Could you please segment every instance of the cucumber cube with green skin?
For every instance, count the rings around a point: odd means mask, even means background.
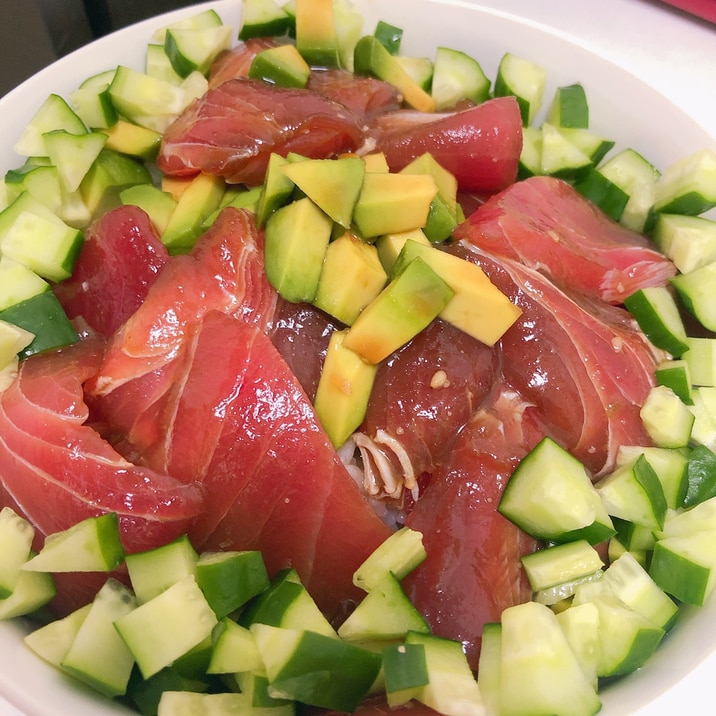
[[[670,259],[681,273],[686,274],[700,267],[716,261],[716,222],[705,217],[661,213],[656,219],[652,238],[662,252]]]
[[[592,158],[563,134],[561,130],[546,122],[541,126],[542,138],[539,173],[572,180],[582,177],[593,165]]]
[[[35,336],[32,342],[19,353],[21,358],[53,348],[62,347],[77,342],[79,337],[75,329],[69,320],[53,291],[49,290],[44,291],[0,311],[0,320],[19,326]]]
[[[111,512],[98,516],[85,519],[66,530],[48,535],[42,548],[37,555],[23,565],[23,570],[55,573],[68,572],[108,572],[120,565],[124,559],[125,553],[120,539],[118,518],[116,513]]]
[[[164,43],[167,30],[173,29],[203,29],[220,26],[222,22],[221,18],[217,12],[213,9],[199,11],[194,14],[186,16],[165,26],[160,27],[153,32],[150,40],[154,43]]]
[[[16,325],[0,319],[0,369],[8,364],[16,358],[19,353],[30,345],[35,335]],[[2,590],[0,586],[0,596]]]
[[[645,429],[656,446],[664,448],[686,448],[691,441],[693,424],[695,419],[693,414],[674,391],[664,385],[658,385],[651,388],[640,410],[640,416]]]
[[[688,336],[686,342],[689,348],[681,357],[687,362],[694,386],[716,386],[716,339],[710,337]]]
[[[356,571],[353,576],[353,583],[368,593],[381,583],[387,575],[392,574],[400,581],[411,572],[427,558],[427,553],[424,546],[422,533],[407,527],[402,527],[391,535],[369,555]]]
[[[312,302],[315,298],[325,255],[330,239],[333,221],[307,197],[276,210],[266,222],[265,239],[265,269],[268,281],[279,293],[282,297],[291,302]]]
[[[256,55],[249,69],[249,77],[264,80],[281,87],[305,88],[310,76],[310,67],[300,54],[294,45],[285,44],[262,51]]]
[[[674,360],[666,360],[657,365],[655,372],[655,377],[657,384],[665,386],[671,389],[680,399],[685,404],[690,406],[694,404],[693,392],[694,390],[689,368],[688,363],[683,359],[676,359]]]
[[[198,693],[205,693],[213,685],[208,679],[191,679],[181,674],[171,667],[167,667],[148,679],[144,679],[138,669],[134,670],[127,687],[126,700],[135,706],[142,714],[151,715],[157,714],[161,698],[165,692]]]
[[[547,113],[547,121],[551,124],[558,127],[579,128],[589,128],[589,109],[586,94],[581,84],[576,83],[557,88],[553,99]]]
[[[672,213],[696,216],[704,213],[716,205],[716,151],[712,149],[703,149],[675,162],[667,168],[657,182],[654,211],[658,213]]]
[[[14,146],[14,150],[21,156],[32,157],[46,157],[47,153],[43,135],[48,132],[61,129],[74,134],[82,134],[88,131],[79,117],[62,97],[56,94],[50,94],[44,101],[28,124]]]
[[[430,91],[433,75],[433,61],[427,57],[414,57],[402,55],[396,55],[395,57],[403,70],[420,88],[426,92]]]
[[[617,465],[623,464],[643,454],[655,472],[662,485],[668,508],[673,510],[682,506],[685,498],[688,484],[687,483],[688,451],[684,450],[643,446],[626,446],[620,446],[617,455]]]
[[[235,714],[252,714],[254,710],[247,695],[243,693],[202,693],[187,691],[173,691],[169,690],[162,693],[156,710],[157,716],[176,716],[180,714],[190,714],[194,716],[215,716]],[[291,716],[293,712],[293,706],[279,706],[270,712],[275,716]]]
[[[611,587],[618,598],[634,610],[642,614],[664,630],[669,631],[676,621],[680,609],[675,602],[667,596],[646,571],[629,552],[625,552],[617,559],[610,563],[604,574],[604,579]]]
[[[660,539],[689,536],[699,532],[716,532],[716,498],[709,498],[687,509],[669,512],[663,529],[659,534]]]
[[[5,176],[5,185],[8,204],[15,200],[23,191],[27,191],[35,200],[43,204],[52,212],[56,214],[60,211],[62,200],[62,191],[60,187],[60,181],[57,167],[53,165],[33,164],[28,162],[20,168],[9,170]]]
[[[445,47],[438,47],[435,55],[431,88],[431,94],[435,102],[435,110],[439,112],[453,108],[461,101],[466,99],[476,104],[480,104],[489,98],[491,82],[478,62],[471,56],[461,51]]]
[[[115,621],[124,617],[135,609],[136,603],[133,595],[129,589],[114,579],[109,579],[95,597],[87,614],[83,620],[61,664],[61,668],[98,691],[110,697],[125,694],[134,663],[134,658],[114,627]]]
[[[361,313],[349,330],[343,342],[344,346],[356,352],[369,363],[378,364],[396,350],[404,345],[433,321],[448,304],[455,292],[423,259],[417,257],[409,263]]]
[[[386,696],[388,704],[391,708],[402,705],[419,696],[422,690],[429,682],[427,663],[424,644],[396,644],[385,647],[382,653]]]
[[[716,583],[716,542],[713,531],[701,531],[690,534],[665,538],[656,542],[649,570],[650,576],[662,590],[681,602],[696,606],[702,606],[714,590]]]
[[[687,311],[697,319],[702,326],[711,331],[716,330],[716,315],[713,308],[711,299],[716,288],[716,261],[694,270],[688,274],[679,274],[673,277],[670,282],[680,299],[681,303]]]
[[[251,599],[269,587],[269,579],[261,553],[257,551],[227,551],[201,554],[196,564],[196,579],[209,604],[219,619],[235,611]]]
[[[10,595],[0,601],[0,620],[10,619],[15,617],[29,615],[48,604],[56,594],[55,584],[51,574],[44,572],[33,572],[21,570]]]
[[[663,638],[665,631],[641,613],[631,608],[617,596],[610,584],[602,580],[586,583],[577,588],[573,601],[574,606],[592,602],[599,610],[599,645],[597,663],[597,676],[602,677],[616,676],[631,673],[642,666],[652,655]]]
[[[653,550],[656,539],[656,531],[648,527],[615,517],[613,520],[614,525],[617,531],[613,539],[618,540],[625,550],[639,554]]]
[[[240,614],[239,622],[247,627],[255,623],[293,629],[306,629],[337,639],[336,631],[321,612],[300,579],[295,569],[284,569],[274,577],[269,588],[257,596]]]
[[[550,587],[594,574],[603,567],[603,562],[597,551],[585,539],[557,545],[538,550],[522,557],[522,563],[533,590],[536,592]]]
[[[29,558],[35,531],[32,525],[23,517],[19,515],[9,507],[3,507],[0,513],[0,599],[5,599],[11,594],[21,573],[21,567]]]
[[[446,716],[463,716],[468,713],[477,716],[484,713],[484,705],[477,683],[467,661],[461,642],[439,637],[431,634],[411,632],[406,636],[406,645],[418,644],[424,646],[429,682],[417,692],[414,698],[420,702]]]
[[[269,693],[269,681],[267,676],[263,670],[263,665],[261,665],[259,670],[243,672],[236,674],[236,681],[241,692],[246,695],[252,707],[263,709],[267,708],[288,707],[285,711],[292,715],[295,713],[295,705],[293,701],[289,699],[274,698]]]
[[[138,603],[142,604],[149,601],[177,582],[188,576],[196,576],[198,556],[188,537],[184,535],[162,546],[140,552],[126,555],[125,560],[133,590],[137,598]]]
[[[220,25],[215,27],[186,29],[174,28],[168,29],[165,36],[164,48],[173,68],[181,78],[186,78],[193,72],[198,72],[204,75],[208,73],[214,61],[221,52],[230,49],[233,31],[232,27],[228,25]]]
[[[500,61],[494,86],[494,96],[516,96],[524,126],[531,124],[541,106],[546,82],[546,72],[544,68],[526,59],[507,52]]]
[[[687,466],[687,487],[682,507],[689,508],[709,500],[716,495],[716,453],[705,445],[697,445],[690,451]]]
[[[491,622],[484,625],[482,634],[477,676],[478,687],[481,694],[488,714],[493,715],[500,714],[501,666],[501,648],[502,626],[500,622]]]
[[[199,588],[193,576],[189,576],[177,582],[157,596],[115,621],[116,629],[133,655],[143,676],[148,678],[174,662],[208,637],[217,623],[216,616]]]
[[[50,622],[28,633],[23,640],[30,649],[47,662],[60,668],[81,626],[92,607],[91,603],[72,612],[65,617]]]
[[[398,580],[393,573],[388,573],[363,599],[338,629],[338,636],[347,641],[368,643],[376,641],[389,641],[401,639],[410,631],[428,633],[430,629],[425,619],[411,603]]]
[[[366,363],[358,354],[342,345],[347,334],[345,330],[332,333],[321,372],[314,401],[314,410],[332,443],[337,448],[341,447],[362,422],[365,416],[377,370],[377,366]],[[315,305],[321,306],[320,302],[316,301]]]
[[[620,466],[596,484],[596,489],[610,515],[654,529],[659,529],[663,527],[667,506],[662,487],[653,469],[644,456],[640,455],[635,461]]]
[[[249,629],[240,625],[228,618],[223,618],[214,631],[214,647],[207,670],[208,674],[222,674],[248,672],[260,670],[263,666],[254,638]]]
[[[107,135],[100,132],[91,132],[80,135],[75,135],[63,130],[55,130],[43,135],[49,159],[58,170],[60,182],[64,191],[73,192],[77,190],[82,180],[107,142]]]
[[[599,609],[592,603],[586,602],[579,605],[570,607],[556,614],[557,620],[582,669],[590,684],[597,690],[598,686],[597,667],[597,658],[599,650]]]
[[[586,539],[593,545],[610,538],[615,532],[612,522],[583,464],[550,438],[545,438],[523,459],[511,477],[498,506],[498,511],[535,538],[557,542],[568,542],[577,539]]]
[[[284,34],[288,31],[291,19],[286,11],[273,0],[243,0],[242,7],[242,25],[239,31],[238,39],[243,40],[258,37],[279,36]]]
[[[577,191],[599,207],[604,213],[615,221],[619,222],[629,201],[629,194],[616,184],[605,176],[597,169],[591,168],[573,184]]]
[[[368,694],[380,671],[381,663],[380,655],[341,640],[306,630],[288,629],[261,624],[252,624],[251,629],[264,662],[269,682],[269,694],[276,698],[292,699],[308,705],[346,712],[352,712]]]

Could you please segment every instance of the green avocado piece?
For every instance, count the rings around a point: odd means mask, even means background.
[[[419,257],[411,261],[361,313],[349,330],[344,342],[345,347],[355,351],[367,362],[377,364],[406,343],[431,323],[447,305],[454,294],[450,286]]]
[[[267,277],[272,286],[287,300],[293,302],[312,302],[315,298],[326,251],[330,239],[333,222],[319,207],[306,197],[280,208],[272,214],[266,224],[265,235],[265,268]]]
[[[256,55],[249,69],[249,77],[256,79],[261,79],[283,87],[304,88],[310,75],[310,67],[294,45],[286,44],[264,50]]]
[[[366,173],[360,194],[353,211],[353,220],[358,231],[362,237],[368,239],[385,234],[396,233],[424,227],[428,219],[431,204],[438,190],[434,179],[431,175],[382,173]]]
[[[171,194],[152,184],[140,184],[128,188],[119,193],[121,204],[138,206],[145,211],[160,234],[164,232],[171,216],[178,203]]]
[[[377,370],[377,366],[367,363],[356,353],[343,345],[348,329],[332,333],[320,377],[314,402],[315,411],[323,427],[336,449],[344,443],[363,421]]]
[[[350,228],[353,211],[361,191],[365,172],[365,165],[363,160],[355,155],[336,159],[310,159],[284,166],[283,173],[307,196],[335,221],[346,229]]]
[[[409,231],[382,235],[377,240],[375,244],[381,263],[388,274],[392,274],[394,266],[402,249],[407,241],[412,240],[429,247],[431,243],[421,229],[417,228]]]
[[[366,35],[359,40],[354,51],[354,73],[364,75],[371,75],[391,84],[400,91],[406,103],[415,109],[425,112],[435,112],[435,101],[406,71],[398,60],[385,47],[376,36]]]
[[[333,0],[297,0],[295,21],[296,25],[296,47],[308,64],[312,66],[333,68],[339,66],[338,38],[336,32],[334,15]]]
[[[347,325],[352,325],[360,313],[380,292],[386,284],[388,277],[380,261],[376,247],[363,241],[347,231],[340,237],[330,243],[327,249],[315,299],[314,305]]]
[[[404,245],[393,269],[393,273],[399,272],[418,258],[422,259],[440,276],[446,281],[454,293],[453,298],[440,313],[440,317],[478,340],[488,345],[493,345],[517,319],[521,314],[521,310],[514,304],[495,286],[478,266],[432,246],[427,246],[409,239]]]
[[[290,160],[276,153],[272,153],[269,158],[267,169],[256,208],[256,218],[257,226],[264,227],[269,217],[280,207],[286,204],[294,191],[295,185],[284,173],[283,168],[289,164]]]

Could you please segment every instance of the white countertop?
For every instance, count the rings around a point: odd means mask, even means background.
[[[676,103],[713,137],[716,144],[716,26],[654,1],[644,0],[556,0],[467,0],[483,6],[496,8],[507,14],[519,15],[553,28],[573,39],[577,38],[587,49],[595,49]],[[661,698],[659,714],[679,713],[684,708],[689,679],[702,677],[709,670],[716,675],[715,665],[707,663]],[[20,712],[0,697],[0,715],[5,716],[22,716]]]

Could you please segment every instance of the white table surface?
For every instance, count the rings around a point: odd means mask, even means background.
[[[586,48],[597,50],[676,103],[716,140],[716,26],[651,0],[557,0],[474,0],[476,4],[496,8],[506,13],[520,15],[553,28],[572,38],[578,38]],[[705,679],[707,672],[716,677],[716,664],[707,662],[663,697],[660,706],[664,715],[683,712],[690,679]],[[21,712],[0,697],[0,716],[22,716]]]

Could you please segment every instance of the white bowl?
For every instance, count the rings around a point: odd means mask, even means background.
[[[716,144],[716,120],[712,111],[701,111],[707,102],[685,92],[699,83],[684,81],[670,94],[687,98],[700,119],[698,124],[668,98],[654,89],[659,79],[659,57],[655,57],[650,76],[645,57],[639,65],[639,50],[615,44],[619,37],[630,36],[623,25],[612,25],[611,6],[624,6],[627,21],[645,19],[660,11],[634,0],[610,0],[598,9],[563,0],[504,0],[487,0],[500,8],[455,0],[354,0],[366,16],[365,32],[371,32],[379,18],[404,28],[403,52],[431,56],[438,45],[461,48],[476,57],[490,77],[494,77],[500,57],[508,50],[542,64],[548,71],[547,99],[555,87],[578,81],[585,85],[590,103],[590,128],[617,141],[619,147],[632,146],[661,168],[691,151]],[[673,713],[676,709],[711,701],[711,680],[716,668],[716,599],[704,608],[688,611],[645,668],[602,691],[604,716],[637,713],[648,716]],[[0,149],[0,172],[19,165],[23,161],[11,147],[42,101],[51,92],[66,95],[89,75],[124,63],[142,69],[145,48],[153,30],[183,14],[194,13],[205,6],[196,6],[137,24],[91,44],[58,61],[0,99],[0,126],[3,140]],[[54,714],[95,716],[129,712],[121,706],[108,701],[67,678],[35,657],[21,642],[27,626],[21,621],[0,623],[0,711],[39,716]],[[205,4],[216,9],[225,22],[238,27],[241,0],[221,0]],[[612,26],[614,42],[605,41],[602,48],[587,41]],[[591,23],[584,33],[569,34],[575,20]],[[659,18],[659,27],[666,33],[666,18],[683,24],[683,17]],[[690,68],[664,65],[676,77]],[[703,44],[705,27],[694,26],[695,37]],[[609,60],[615,57],[631,68],[629,72]]]

